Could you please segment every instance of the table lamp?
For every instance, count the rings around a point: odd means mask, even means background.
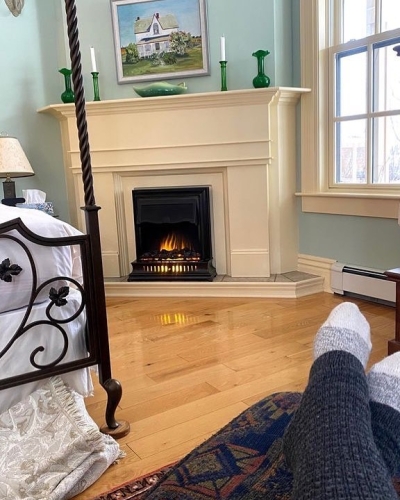
[[[0,135],[0,178],[6,178],[3,183],[4,197],[5,199],[16,198],[15,183],[10,177],[25,177],[34,175],[34,172],[18,140],[14,137],[4,135]]]

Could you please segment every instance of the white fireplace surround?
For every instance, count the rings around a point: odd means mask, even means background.
[[[298,234],[295,195],[296,185],[296,105],[306,89],[292,88],[269,88],[150,98],[138,98],[87,103],[87,114],[96,204],[102,208],[99,213],[104,273],[106,278],[118,278],[128,275],[131,270],[130,263],[136,259],[133,215],[132,190],[143,187],[210,186],[211,200],[212,236],[214,263],[219,275],[227,275],[233,278],[261,278],[296,270],[298,254]],[[82,213],[83,197],[79,152],[74,105],[60,104],[47,107],[39,111],[54,115],[60,121],[71,219],[72,223],[83,230],[84,226]]]

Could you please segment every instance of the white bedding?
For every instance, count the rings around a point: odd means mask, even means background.
[[[37,355],[35,359],[39,364],[54,361],[61,353],[64,343],[61,333],[54,327],[40,325],[28,331],[22,335],[0,361],[0,368],[1,378],[17,375],[36,370],[30,363],[30,354],[37,347],[42,346],[46,349]],[[87,356],[84,335],[85,314],[83,314],[70,323],[62,325],[68,335],[69,347],[65,357],[62,362],[67,362],[82,358]],[[40,381],[21,385],[17,387],[0,391],[0,413],[4,411],[28,395],[44,382]],[[1,331],[0,336],[0,350],[2,350],[11,338],[20,324],[25,312],[25,308],[6,313],[0,314]],[[92,395],[93,387],[90,374],[88,369],[81,369],[60,376],[65,382],[83,396]],[[51,313],[58,319],[70,317],[77,309],[80,303],[80,293],[70,288],[70,293],[67,298],[68,302],[64,307],[53,307],[56,311]],[[29,322],[45,319],[44,313],[48,302],[33,306]]]
[[[16,237],[26,245],[31,253],[34,261],[37,273],[38,285],[50,278],[61,276],[72,277],[81,283],[82,277],[80,255],[78,246],[65,246],[57,247],[45,246],[33,243],[21,236],[16,230],[6,233]],[[31,292],[32,280],[31,266],[26,251],[17,243],[7,238],[0,238],[0,263],[6,259],[10,259],[11,264],[18,264],[23,271],[10,282],[0,281],[0,313],[26,306],[29,302]],[[9,207],[0,203],[0,224],[19,217],[28,228],[37,235],[52,238],[59,238],[83,234],[70,225],[38,210]],[[47,300],[49,290],[43,290],[34,302],[41,302]],[[59,289],[64,283],[60,281],[56,285]]]
[[[13,263],[21,266],[24,271],[14,277],[11,283],[0,280],[0,352],[13,335],[23,319],[29,299],[31,278],[28,273],[27,258],[16,243],[7,239],[0,239],[0,263],[7,258]],[[40,325],[22,335],[0,361],[0,379],[36,370],[30,363],[30,355],[33,350],[41,345],[45,348],[44,352],[40,352],[35,359],[39,363],[54,361],[60,355],[63,345],[63,339],[61,334],[56,328],[45,325]],[[43,247],[24,240],[32,253],[38,269],[38,283],[57,276],[68,276],[81,283],[81,267],[79,247]],[[37,210],[15,208],[0,204],[0,223],[19,217],[30,230],[41,236],[56,238],[83,234],[68,224]],[[68,352],[61,363],[79,359],[87,356],[84,337],[85,333],[85,314],[71,322],[63,325],[69,340]],[[0,414],[38,388],[44,382],[43,380],[0,391]],[[63,380],[72,388],[85,397],[92,394],[93,387],[89,369],[81,369],[62,375]],[[57,290],[60,285],[66,284],[71,287],[69,294],[66,298],[68,302],[65,306],[60,307],[52,306],[52,314],[57,318],[67,318],[76,311],[80,303],[80,293],[72,288],[70,283],[61,282],[53,285]],[[48,287],[40,297],[32,309],[29,322],[46,319],[45,310],[48,304]],[[22,237],[14,230],[11,234]]]

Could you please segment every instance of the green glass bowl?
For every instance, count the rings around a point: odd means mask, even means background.
[[[155,82],[148,85],[141,87],[133,87],[134,91],[141,97],[152,97],[182,94],[188,90],[184,82],[180,83],[176,85],[165,82]]]

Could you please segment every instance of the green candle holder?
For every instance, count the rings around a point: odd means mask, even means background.
[[[227,61],[220,61],[221,73],[221,91],[227,91],[227,80],[226,69]]]
[[[73,103],[75,99],[74,93],[72,89],[71,80],[72,70],[71,70],[67,68],[63,68],[58,71],[64,76],[65,89],[63,93],[61,95],[61,99],[63,103]]]
[[[99,86],[98,78],[99,72],[92,72],[93,83],[94,95],[94,101],[100,101]]]

